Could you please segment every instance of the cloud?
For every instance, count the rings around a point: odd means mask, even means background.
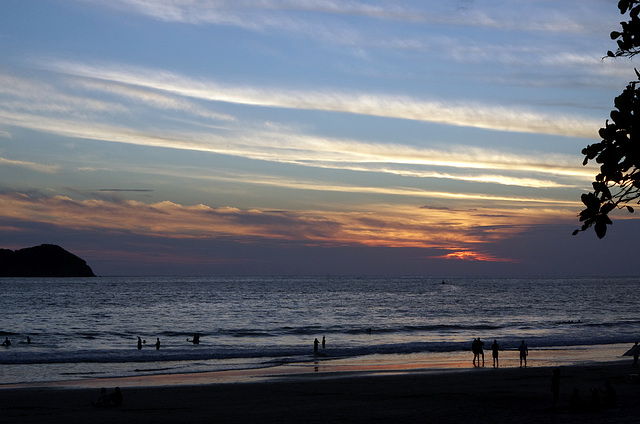
[[[510,31],[514,30],[525,31],[571,33],[588,33],[594,31],[593,25],[587,25],[573,17],[579,12],[574,8],[559,8],[550,13],[546,7],[537,7],[529,2],[520,4],[516,7],[508,7],[500,2],[493,5],[484,3],[482,10],[469,3],[461,7],[450,2],[425,2],[419,6],[408,7],[397,2],[369,2],[324,0],[309,1],[305,0],[291,0],[285,1],[263,0],[254,1],[244,0],[231,1],[221,0],[205,0],[196,3],[170,0],[113,0],[104,6],[113,7],[125,12],[141,14],[160,21],[199,25],[230,25],[248,29],[261,31],[267,29],[288,30],[305,28],[299,21],[312,25],[317,14],[370,18],[383,21],[387,20],[432,25],[444,25],[460,27],[481,27]],[[311,16],[294,19],[289,16],[297,12],[308,12]]]
[[[152,192],[155,190],[149,189],[132,189],[112,188],[103,188],[98,190],[98,191],[103,192]]]
[[[18,112],[28,111],[32,113],[60,114],[61,115],[82,117],[88,112],[97,112],[101,113],[110,112],[126,113],[127,109],[122,105],[92,98],[68,94],[45,82],[31,78],[20,77],[6,73],[0,73],[0,95],[4,96],[2,103],[2,109]]]
[[[550,114],[524,109],[486,104],[480,102],[427,100],[398,95],[368,93],[308,90],[295,90],[284,88],[264,88],[260,87],[224,85],[212,81],[198,80],[170,72],[128,66],[108,65],[90,65],[60,61],[42,65],[52,70],[66,74],[157,90],[197,99],[255,106],[338,112],[421,121],[502,131],[558,135],[570,137],[594,138],[601,122],[577,116]]]
[[[577,185],[592,178],[593,170],[572,164],[576,161],[574,156],[554,154],[521,155],[465,146],[453,146],[446,150],[360,142],[353,140],[333,139],[296,134],[263,132],[232,133],[224,137],[211,134],[182,132],[175,134],[154,135],[140,130],[103,124],[5,112],[0,109],[0,122],[78,139],[89,139],[145,146],[198,151],[242,157],[255,160],[295,164],[301,166],[400,175],[406,177],[447,179],[461,181],[539,188],[560,188],[568,185],[549,180],[494,174],[473,174],[469,170],[489,170],[507,172],[524,172],[574,178]],[[231,179],[253,181],[257,184],[268,184],[263,176],[247,175],[246,179],[239,170]],[[442,167],[464,170],[462,174],[435,172],[428,167]],[[409,190],[395,189],[379,189],[383,191],[408,194]],[[435,194],[425,191],[413,190],[413,195],[422,196]],[[443,193],[437,196],[468,197],[460,193]],[[170,171],[163,167],[162,172],[165,176]],[[188,171],[182,170],[182,177]],[[362,191],[373,190],[365,187]]]
[[[118,199],[107,200],[98,198],[79,201],[65,196],[40,196],[14,192],[0,194],[0,217],[6,220],[47,224],[71,230],[96,231],[175,239],[226,239],[249,243],[269,240],[301,243],[312,246],[337,246],[356,245],[384,247],[410,247],[447,249],[452,251],[470,250],[470,246],[476,246],[511,237],[558,211],[501,210],[499,214],[488,214],[486,210],[459,211],[426,209],[407,206],[372,206],[365,211],[340,212],[336,211],[291,211],[245,210],[229,207],[214,208],[204,205],[185,206],[167,200],[150,204],[137,201]]]
[[[124,84],[110,83],[89,79],[84,80],[80,79],[74,81],[74,86],[81,87],[92,90],[98,90],[117,95],[132,100],[137,101],[152,107],[160,109],[169,110],[184,111],[203,118],[214,120],[236,121],[236,118],[228,114],[213,112],[210,110],[194,104],[186,100],[162,94],[153,90],[149,90]]]
[[[25,168],[38,172],[51,174],[56,173],[59,169],[59,167],[54,165],[47,165],[34,162],[15,160],[7,159],[0,156],[0,167],[5,166],[13,166]]]
[[[456,260],[469,261],[494,262],[514,262],[516,263],[520,261],[510,258],[505,258],[497,257],[493,255],[481,252],[475,251],[456,251],[444,255],[438,256],[432,256],[429,258],[436,259]]]

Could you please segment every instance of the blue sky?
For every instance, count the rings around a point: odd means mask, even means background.
[[[640,227],[632,215],[620,212],[604,241],[589,233],[571,237],[581,207],[580,194],[589,188],[597,167],[582,165],[581,148],[596,141],[616,97],[634,76],[632,61],[601,58],[616,45],[608,37],[623,19],[614,1],[594,0],[556,1],[246,1],[92,0],[24,1],[0,4],[0,228],[2,247],[14,249],[42,243],[56,243],[86,259],[97,274],[259,274],[342,273],[468,275],[575,275],[636,273],[633,244],[640,235]]]

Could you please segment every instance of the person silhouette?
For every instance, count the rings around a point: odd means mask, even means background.
[[[137,345],[137,349],[140,350],[142,349],[142,340],[138,335],[137,340],[138,338]]]
[[[156,350],[159,350],[160,348],[160,343],[161,345],[159,338],[157,338],[157,340],[155,344]]]
[[[107,391],[104,387],[100,389],[100,395],[97,401],[98,402],[92,402],[92,405],[96,407],[107,407],[111,406],[111,402],[109,396],[107,395]]]
[[[122,406],[123,401],[123,397],[121,391],[119,387],[115,387],[114,391],[115,392],[108,396],[113,406],[119,407]]]
[[[9,337],[5,337],[5,341],[2,344],[2,346],[9,347],[7,346],[11,346],[11,343],[9,339],[7,338]]]
[[[528,348],[524,341],[525,340],[523,340],[518,348],[518,349],[520,353],[520,367],[522,368],[524,362],[524,367],[528,366],[527,365]]]
[[[477,339],[474,339],[471,346],[473,354],[473,360],[472,362],[475,367],[476,365],[476,359],[478,362],[478,366],[479,364],[479,338],[475,338]]]
[[[494,369],[499,367],[499,346],[496,339],[494,342],[491,347],[492,347],[492,351],[493,365]]]
[[[319,342],[317,338],[315,338],[314,343],[314,353],[317,354],[318,352],[318,348]]]
[[[601,407],[599,393],[597,388],[592,388],[590,392],[591,394],[587,406],[588,411],[591,412],[599,412]]]
[[[605,388],[602,392],[602,403],[604,408],[610,409],[616,407],[617,399],[617,392],[613,388],[609,380],[605,380]]]
[[[556,367],[553,371],[551,382],[552,402],[552,409],[555,410],[557,406],[557,402],[559,398],[560,386],[560,369]]]
[[[321,344],[322,344],[322,347],[324,350],[325,346],[325,337],[323,336]]]
[[[578,388],[573,388],[573,392],[571,397],[570,400],[570,411],[575,413],[580,412],[581,412],[582,408],[582,402],[580,397],[580,393]]]

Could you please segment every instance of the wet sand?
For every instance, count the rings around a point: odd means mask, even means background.
[[[322,364],[311,364],[311,368],[269,369],[229,372],[226,379],[219,373],[206,373],[187,376],[174,375],[145,377],[140,379],[106,379],[90,381],[35,384],[25,387],[17,385],[0,386],[0,423],[102,423],[125,422],[148,423],[191,423],[214,422],[253,423],[335,423],[339,422],[402,423],[458,423],[472,420],[496,423],[554,423],[589,422],[608,423],[635,422],[640,411],[640,383],[629,381],[629,376],[638,372],[627,360],[619,361],[561,366],[560,398],[557,409],[552,409],[551,376],[555,366],[511,367],[492,369],[489,362],[485,368],[474,368],[467,365],[428,368],[383,364],[347,368],[337,367],[328,372],[321,371]],[[608,378],[618,394],[617,407],[609,409],[570,411],[569,399],[574,388],[579,388],[583,403],[588,404],[588,394],[591,388],[603,389]],[[91,406],[91,401],[97,399],[100,385],[112,392],[115,386],[121,386],[125,402],[122,407],[99,408]]]

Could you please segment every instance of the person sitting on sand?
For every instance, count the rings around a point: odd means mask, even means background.
[[[100,389],[100,395],[97,401],[98,402],[92,402],[92,405],[96,407],[107,407],[111,406],[111,404],[106,388],[104,388],[104,387]]]
[[[524,363],[524,367],[528,366],[527,365],[527,362],[528,348],[524,341],[525,340],[523,340],[518,348],[518,349],[520,353],[520,366],[522,369],[523,365],[523,361]]]
[[[592,387],[591,391],[591,395],[588,402],[587,407],[588,411],[591,412],[599,412],[600,410],[600,401],[598,389]]]
[[[558,398],[559,400],[560,384],[560,369],[556,367],[553,371],[551,382],[552,402],[552,409],[555,410],[557,406]]]
[[[109,397],[110,400],[113,405],[113,406],[118,407],[122,406],[123,400],[122,394],[120,389],[121,388],[117,387],[114,389],[114,393],[112,393]]]
[[[573,393],[570,399],[570,411],[576,413],[581,412],[582,410],[582,402],[580,396],[579,389],[574,387],[573,392]]]
[[[605,389],[601,390],[602,394],[602,404],[604,408],[611,409],[616,407],[617,399],[617,392],[613,388],[609,380],[605,380]]]

